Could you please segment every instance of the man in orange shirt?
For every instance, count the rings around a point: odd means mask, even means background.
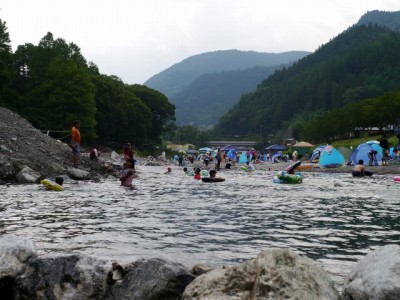
[[[79,129],[80,125],[80,121],[79,120],[75,120],[73,123],[73,126],[71,132],[71,146],[73,153],[73,161],[74,167],[77,167],[80,160],[80,158],[81,150],[80,152],[81,137]]]

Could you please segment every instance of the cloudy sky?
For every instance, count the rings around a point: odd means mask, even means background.
[[[1,0],[0,5],[0,19],[6,22],[14,51],[18,45],[29,43],[37,44],[48,31],[56,37],[77,44],[86,59],[95,63],[103,74],[119,76],[126,84],[143,83],[152,76],[190,56],[210,51],[234,49],[238,50],[276,53],[295,50],[315,51],[320,45],[324,44],[358,21],[363,14],[370,10],[400,11],[400,0]]]

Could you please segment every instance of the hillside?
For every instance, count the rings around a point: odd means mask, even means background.
[[[358,25],[367,25],[370,23],[380,25],[378,26],[386,27],[392,30],[396,31],[400,31],[400,11],[394,12],[390,12],[374,10],[375,11],[372,11],[368,12],[361,17],[357,24]]]
[[[100,179],[103,174],[107,174],[112,169],[107,169],[105,165],[93,162],[88,159],[82,159],[82,164],[79,169],[72,168],[71,156],[71,149],[67,144],[52,138],[35,128],[27,121],[12,111],[5,108],[0,107],[0,183],[16,181],[17,174],[26,166],[42,175],[42,179],[62,175],[69,175],[71,178],[77,171],[86,171],[90,173],[90,180]],[[69,143],[69,139],[64,141]]]
[[[254,91],[261,82],[275,71],[279,67],[257,67],[249,69],[206,74],[202,75],[195,80],[179,94],[169,99],[176,107],[176,122],[178,126],[185,125],[189,123],[196,127],[207,127],[216,123],[220,117],[225,113],[239,100],[241,95]]]
[[[163,93],[170,99],[182,91],[197,78],[202,75],[208,73],[213,73],[227,71],[248,69],[259,66],[276,66],[296,61],[310,53],[303,51],[293,51],[281,53],[260,53],[252,51],[227,50],[225,51],[217,51],[204,53],[190,57],[153,76],[143,84],[147,86]]]
[[[376,25],[363,26],[353,26],[313,53],[302,59],[289,68],[285,68],[277,72],[259,85],[256,91],[251,94],[243,96],[234,108],[224,115],[215,127],[215,135],[240,135],[259,134],[261,127],[265,134],[274,134],[278,131],[288,127],[289,123],[297,118],[307,118],[319,112],[341,107],[346,104],[353,103],[368,98],[380,96],[387,92],[399,89],[400,75],[400,34]]]

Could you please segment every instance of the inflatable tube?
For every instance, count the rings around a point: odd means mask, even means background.
[[[225,181],[225,178],[216,177],[216,178],[207,177],[203,177],[202,180],[204,182],[221,182]]]
[[[296,174],[288,174],[287,172],[283,171],[281,171],[274,177],[273,181],[274,183],[291,184],[297,184],[302,183],[302,176],[301,174],[297,172]]]
[[[395,182],[400,182],[400,176],[396,176],[393,178]]]
[[[188,170],[187,175],[192,176],[196,175],[195,174],[195,172],[193,171],[189,171]]]
[[[294,174],[294,170],[300,166],[301,162],[302,161],[298,161],[296,162],[292,165],[290,165],[284,170],[289,173],[293,172]]]
[[[43,179],[45,180],[41,180],[41,184],[45,186],[47,190],[62,191],[64,190],[64,188],[58,184],[47,179]]]
[[[209,176],[209,172],[206,170],[202,170],[201,169],[200,174],[202,177],[205,176]]]

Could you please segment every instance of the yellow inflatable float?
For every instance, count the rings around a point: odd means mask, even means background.
[[[43,179],[45,180],[41,180],[41,184],[45,186],[47,190],[62,191],[65,189],[60,185],[54,182],[47,179]]]

